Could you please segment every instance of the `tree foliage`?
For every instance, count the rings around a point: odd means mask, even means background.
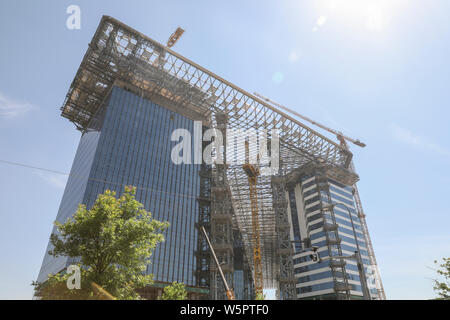
[[[187,298],[187,292],[184,284],[183,283],[173,282],[171,285],[167,286],[163,289],[163,293],[161,297],[159,298],[162,300],[186,300]]]
[[[144,287],[152,283],[152,275],[145,275],[146,267],[150,262],[150,257],[156,245],[164,240],[163,231],[168,227],[168,223],[152,219],[150,212],[145,210],[142,204],[135,199],[136,187],[125,187],[123,195],[117,198],[115,192],[108,190],[99,195],[91,209],[87,210],[85,205],[79,205],[76,213],[63,224],[55,222],[59,232],[51,235],[50,240],[54,248],[48,253],[54,257],[63,256],[77,259],[81,268],[81,289],[67,289],[66,282],[70,275],[64,274],[49,275],[49,279],[43,283],[32,282],[35,289],[35,295],[43,299],[98,299],[100,296],[92,286],[92,282],[118,299],[139,299],[136,289]]]
[[[266,299],[266,295],[264,293],[258,292],[255,297],[255,300],[264,300]]]
[[[434,289],[440,298],[445,299],[450,299],[450,258],[443,258],[441,263],[435,260],[434,262],[439,268],[436,272],[445,280],[441,281],[440,281],[436,279],[434,281]]]

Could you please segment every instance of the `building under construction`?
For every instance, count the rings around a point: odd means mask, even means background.
[[[166,45],[161,44],[111,17],[104,16],[79,67],[62,107],[62,116],[74,123],[82,136],[57,217],[57,221],[64,221],[75,212],[78,202],[91,207],[98,194],[107,189],[122,191],[124,185],[136,185],[136,198],[159,220],[170,221],[165,241],[155,251],[147,271],[155,276],[155,286],[141,290],[149,298],[153,298],[164,284],[174,281],[185,282],[192,298],[223,299],[227,297],[224,282],[219,273],[219,267],[238,299],[250,299],[262,289],[276,289],[278,299],[317,298],[364,298],[381,299],[385,298],[363,212],[355,184],[359,178],[353,168],[351,155],[343,135],[337,135],[341,142],[335,142],[307,126],[291,113],[262,97],[249,93],[171,50],[176,38],[172,37]],[[173,164],[170,159],[172,145],[171,134],[177,127],[192,131],[201,122],[200,133],[212,128],[224,136],[222,155],[227,159],[227,152],[245,156],[247,166],[235,162],[184,164]],[[268,144],[279,141],[278,152],[269,156],[277,162],[276,170],[271,162],[258,161],[249,168],[248,158],[257,153],[253,145],[239,144],[232,150],[227,149],[227,132],[232,130],[266,130]],[[62,257],[55,259],[46,254],[38,280],[45,281],[47,274],[62,271],[71,262]],[[364,280],[351,270],[354,263],[346,262],[343,256],[357,250],[362,256]],[[206,240],[199,231],[202,227],[206,230],[220,265],[215,264]],[[311,259],[311,250],[329,258],[326,263]],[[367,281],[370,287],[366,293],[356,281]],[[338,209],[340,203],[348,209]],[[203,149],[211,142],[203,142]]]

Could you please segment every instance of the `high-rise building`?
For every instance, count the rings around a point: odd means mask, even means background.
[[[149,99],[138,95],[115,84],[112,89],[102,108],[82,135],[57,216],[57,221],[63,222],[76,211],[78,204],[84,204],[89,208],[93,205],[98,195],[108,189],[116,191],[120,195],[126,185],[137,186],[136,197],[152,215],[154,219],[170,222],[170,226],[165,233],[165,241],[157,246],[151,257],[152,263],[148,265],[147,272],[152,274],[157,283],[169,283],[176,281],[185,283],[190,291],[208,296],[208,288],[197,282],[197,259],[198,237],[202,237],[197,228],[200,210],[199,200],[202,182],[210,177],[201,175],[202,164],[175,164],[171,159],[171,152],[175,142],[171,141],[171,134],[176,129],[184,129],[194,133],[194,120],[202,121],[203,116],[186,113],[172,104],[156,103]],[[73,261],[63,257],[55,258],[46,254],[37,281],[44,281],[49,273],[59,273]],[[238,294],[243,299],[249,291],[244,285],[244,263],[234,269],[242,280]],[[242,256],[241,244],[237,243],[236,247],[240,250]],[[147,290],[147,294],[151,294],[151,290]],[[51,249],[50,242],[47,251]]]
[[[296,291],[298,299],[360,299],[364,297],[364,283],[367,283],[367,293],[374,299],[379,299],[379,294],[377,290],[364,233],[354,200],[354,188],[337,181],[335,176],[328,171],[325,166],[308,165],[301,168],[291,175],[286,194],[291,225],[291,233],[294,245],[294,271],[296,279]],[[358,259],[360,257],[364,271],[358,269]],[[319,257],[313,257],[311,247],[319,253]],[[354,256],[356,251],[360,256]]]
[[[147,297],[155,297],[166,283],[174,281],[185,282],[194,298],[226,299],[223,281],[211,255],[207,242],[200,232],[202,226],[208,234],[228,284],[233,288],[237,298],[251,298],[257,288],[276,289],[279,299],[361,297],[363,292],[352,259],[333,259],[325,263],[327,257],[351,254],[358,250],[362,265],[377,267],[372,247],[358,197],[352,197],[353,186],[359,178],[352,168],[352,154],[348,149],[315,131],[268,102],[253,95],[115,19],[104,16],[91,42],[67,94],[62,109],[62,116],[73,122],[82,135],[56,220],[63,222],[74,213],[80,202],[91,208],[98,195],[108,189],[121,193],[125,185],[137,186],[136,197],[155,218],[170,222],[165,242],[157,246],[147,270],[155,276],[155,285],[142,291]],[[170,156],[176,143],[170,138],[177,128],[193,134],[191,152],[194,162],[175,164]],[[258,178],[251,181],[241,163],[195,161],[198,144],[201,150],[229,158],[257,159]],[[45,281],[48,274],[62,271],[73,262],[63,257],[55,258],[45,254],[38,281]],[[312,245],[317,247],[324,261],[312,265],[305,250]],[[210,149],[211,138],[207,133],[208,129],[221,134],[223,144]],[[380,279],[376,273],[377,291],[371,289],[372,297],[383,297]],[[335,205],[327,214],[326,204]],[[234,144],[234,138],[247,142]],[[354,214],[346,216],[347,209]]]

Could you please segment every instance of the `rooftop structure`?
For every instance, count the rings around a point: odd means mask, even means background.
[[[280,169],[275,173],[259,177],[256,187],[258,201],[264,288],[279,288],[282,299],[295,299],[295,280],[293,270],[293,250],[289,233],[285,182],[288,173],[291,177],[295,170],[309,163],[318,163],[327,167],[328,176],[346,185],[354,185],[360,177],[351,169],[352,154],[348,150],[265,101],[234,85],[186,58],[115,19],[104,15],[82,61],[61,108],[62,116],[73,122],[78,130],[86,132],[96,125],[94,120],[115,84],[120,83],[122,87],[142,96],[183,107],[183,112],[192,114],[194,119],[202,119],[204,126],[221,129],[237,129],[278,130],[280,145]],[[213,170],[225,175],[230,195],[234,221],[240,230],[247,256],[252,258],[252,206],[248,178],[241,164],[217,166]],[[245,155],[244,145],[237,152]]]

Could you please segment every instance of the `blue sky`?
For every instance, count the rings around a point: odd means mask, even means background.
[[[250,92],[256,91],[307,116],[341,131],[366,143],[366,148],[353,147],[355,165],[360,176],[359,188],[387,297],[393,299],[432,299],[433,260],[450,255],[450,209],[448,195],[450,181],[449,78],[450,34],[449,1],[388,0],[220,1],[10,1],[0,1],[0,159],[66,172],[70,170],[80,135],[69,121],[61,117],[59,108],[102,15],[113,16],[154,39],[164,43],[178,25],[187,30],[174,48],[179,53]],[[32,295],[31,281],[36,279],[65,185],[65,176],[0,163],[0,299],[30,299]],[[81,7],[81,30],[69,30],[66,26],[66,7],[75,3]]]

